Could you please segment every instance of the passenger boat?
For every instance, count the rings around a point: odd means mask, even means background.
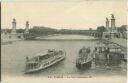
[[[26,57],[26,64],[25,73],[30,73],[38,71],[46,68],[52,65],[53,65],[58,62],[64,59],[66,55],[65,51],[61,50],[49,49],[48,52],[39,54],[35,57],[28,59],[30,58]]]
[[[92,60],[93,60],[92,55],[90,48],[86,48],[84,46],[81,50],[80,48],[79,54],[77,55],[79,55],[77,59],[76,60],[76,67],[80,69],[87,69],[91,68]]]

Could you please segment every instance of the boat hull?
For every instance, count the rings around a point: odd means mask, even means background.
[[[90,62],[82,63],[76,63],[76,67],[79,69],[85,69],[83,70],[87,69],[90,69],[91,67],[92,61],[88,61]]]
[[[49,61],[51,62],[53,62],[45,66],[43,65],[45,64],[40,64],[42,65],[38,68],[30,70],[26,70],[25,73],[25,74],[29,73],[33,73],[44,69],[49,67],[65,59],[65,54],[63,57],[62,55],[59,59],[54,61],[55,62]]]

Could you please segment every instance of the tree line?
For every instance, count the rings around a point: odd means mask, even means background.
[[[90,34],[90,30],[75,30],[71,29],[73,30],[69,29],[56,29],[42,26],[32,26],[34,27],[29,29],[29,33],[34,36],[42,36],[56,34],[76,34],[89,35]],[[24,33],[25,29],[17,29],[16,32],[19,33]],[[8,33],[12,33],[11,32],[12,29],[6,29],[7,34]],[[2,29],[2,32],[6,30],[4,29]],[[92,29],[91,31],[93,31]]]
[[[32,26],[34,27],[29,29],[29,33],[34,36],[42,36],[56,34],[78,34],[85,35],[89,35],[94,32],[96,37],[102,38],[103,32],[107,31],[105,30],[107,29],[103,26],[98,26],[96,30],[92,30],[91,28],[88,30],[75,30],[71,29],[73,30],[69,29],[57,29],[41,26]],[[117,27],[117,31],[123,34],[125,34],[123,33],[127,31],[127,25],[123,25],[119,27]],[[16,29],[17,33],[24,33],[25,29],[17,29],[17,31]],[[7,34],[8,33],[12,33],[11,32],[12,29],[6,29]],[[5,31],[5,29],[2,29],[1,32]]]

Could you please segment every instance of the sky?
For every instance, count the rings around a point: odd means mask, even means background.
[[[42,1],[36,1],[38,2],[32,1],[28,1],[16,2],[18,1],[10,2],[11,1],[6,2],[2,2],[2,9],[1,13],[2,23],[1,21],[2,28],[12,28],[12,19],[15,18],[17,23],[17,29],[24,28],[25,28],[25,22],[28,21],[29,21],[30,27],[31,28],[34,26],[44,26],[59,29],[90,29],[88,28],[96,29],[98,25],[99,26],[105,26],[105,21],[107,16],[110,21],[111,15],[112,14],[114,14],[116,19],[116,26],[126,25],[127,21],[127,19],[126,14],[127,16],[126,0],[73,0],[75,1],[71,0],[47,0]]]

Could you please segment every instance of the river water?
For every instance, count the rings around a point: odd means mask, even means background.
[[[85,35],[85,40],[79,40],[81,37],[77,36],[76,35],[76,39],[78,38],[78,40],[73,40],[71,41],[68,35],[64,37],[66,38],[65,39],[68,37],[68,40],[49,40],[37,40],[19,41],[13,42],[12,44],[4,45],[1,46],[2,50],[1,48],[2,68],[2,75],[15,76],[34,76],[38,77],[43,76],[63,75],[68,76],[66,75],[77,76],[91,76],[93,77],[106,75],[105,76],[115,75],[122,76],[126,76],[126,71],[122,71],[120,68],[113,70],[105,70],[101,68],[95,69],[85,70],[87,71],[77,69],[75,63],[77,55],[78,57],[78,52],[83,46],[88,47],[90,46],[91,47],[95,46],[97,44],[98,40],[92,40],[90,37],[86,36]],[[54,49],[52,48],[57,49],[62,49],[66,51],[66,59],[50,67],[38,72],[30,74],[24,74],[25,64],[26,56],[31,57],[37,54],[38,53],[45,51],[47,51],[47,49]],[[75,39],[75,36],[74,37]]]

